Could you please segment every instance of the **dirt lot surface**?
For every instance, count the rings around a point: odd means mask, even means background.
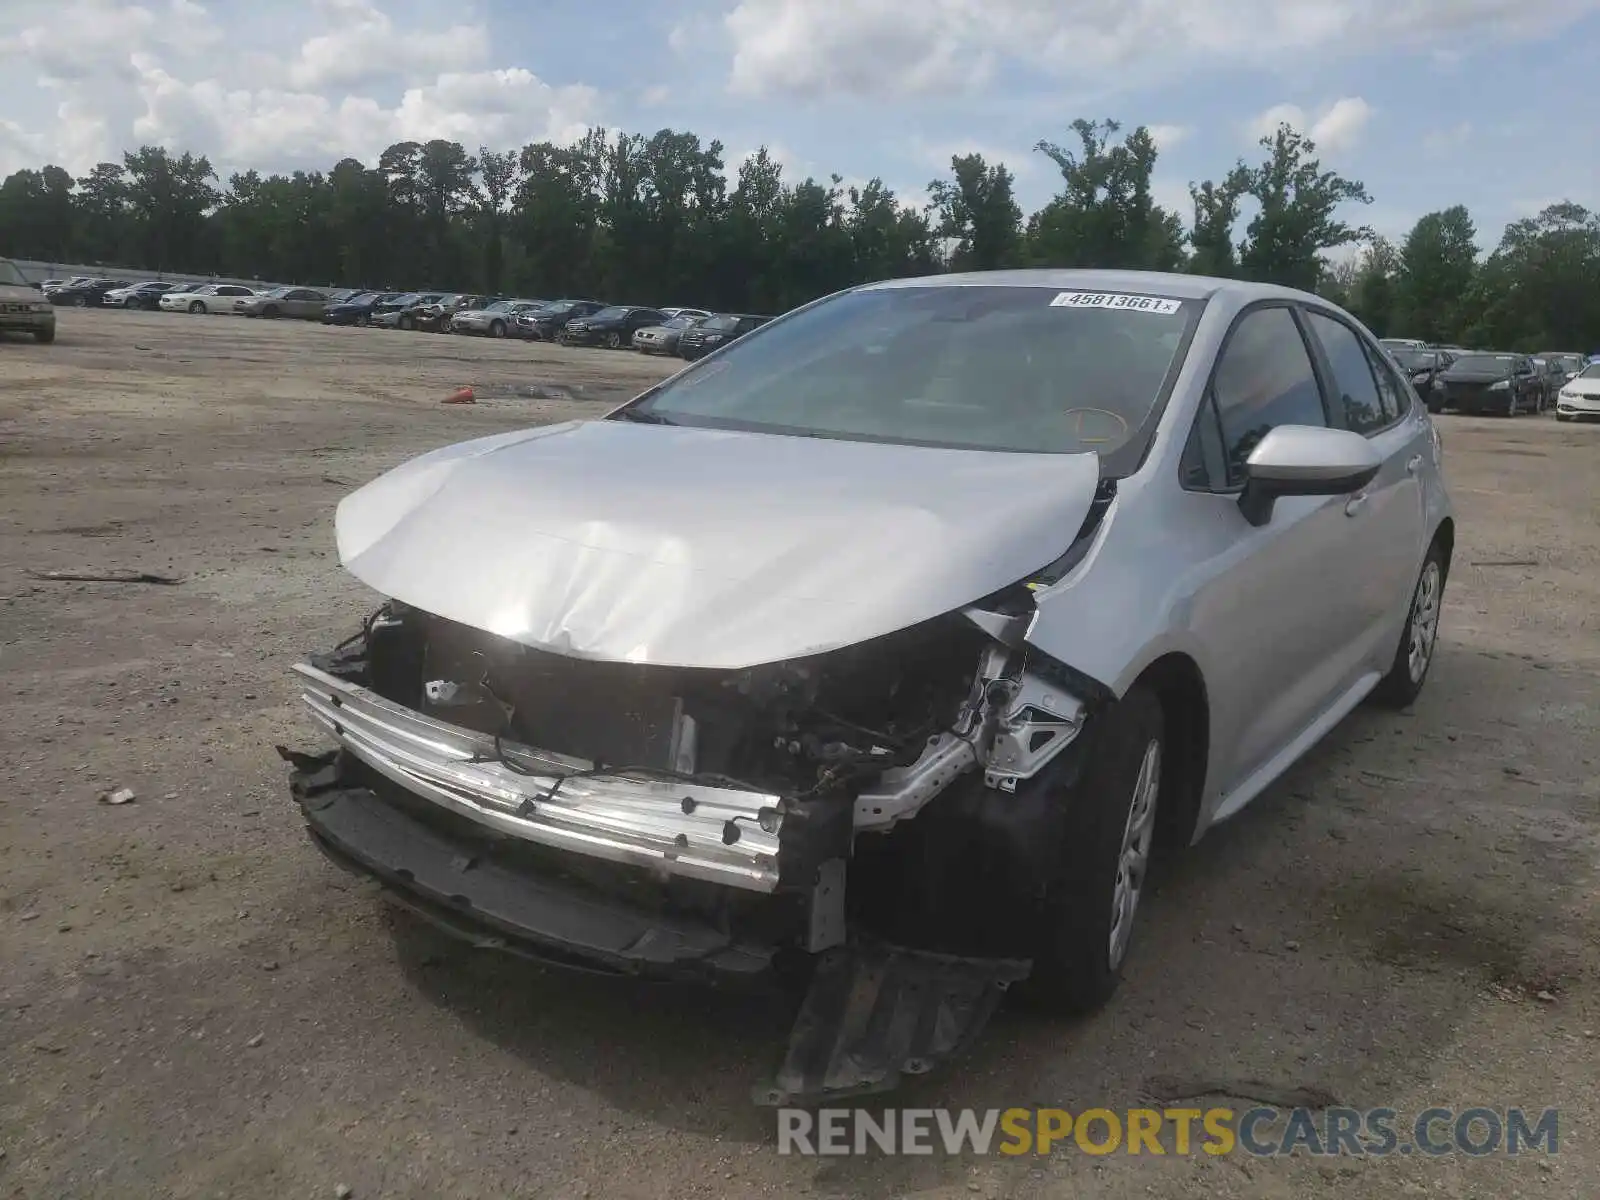
[[[1074,1024],[1003,1014],[970,1059],[899,1098],[905,1105],[1129,1107],[1174,1075],[1240,1109],[1289,1089],[1313,1089],[1355,1107],[1560,1107],[1559,1155],[1329,1160],[1087,1155],[1069,1145],[1048,1158],[803,1159],[776,1155],[772,1116],[749,1106],[747,1087],[778,1055],[788,1013],[692,989],[636,986],[481,956],[420,930],[331,866],[307,843],[272,744],[317,745],[286,672],[299,653],[343,637],[372,603],[332,554],[332,506],[350,488],[418,451],[471,436],[595,411],[660,377],[666,365],[600,351],[179,315],[63,312],[58,344],[0,343],[0,746],[9,780],[0,790],[0,1197],[367,1197],[953,1196],[1600,1196],[1600,1008],[1596,850],[1600,817],[1600,427],[1441,417],[1460,530],[1438,661],[1414,712],[1359,712],[1237,821],[1214,832],[1159,882],[1123,989],[1105,1012]],[[40,581],[33,571],[114,568],[182,575],[176,587]],[[478,406],[440,405],[462,383],[478,388]],[[121,785],[138,798],[118,807],[96,799]]]

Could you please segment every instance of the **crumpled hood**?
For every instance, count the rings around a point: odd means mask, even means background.
[[[42,292],[29,287],[7,284],[0,284],[0,301],[13,303],[18,302],[44,302],[47,298]]]
[[[734,669],[831,650],[894,631],[970,603],[1052,561],[1067,548],[1091,505],[1099,474],[1096,456],[965,451],[588,420],[513,432],[445,447],[401,465],[346,497],[337,510],[337,548],[347,570],[385,596],[527,645],[580,657],[653,664]]]

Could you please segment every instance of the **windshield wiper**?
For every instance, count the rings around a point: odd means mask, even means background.
[[[671,426],[679,424],[678,422],[657,412],[632,407],[618,410],[612,415],[612,419],[637,423]]]

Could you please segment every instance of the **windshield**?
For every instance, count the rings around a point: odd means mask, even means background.
[[[556,301],[544,306],[538,310],[539,315],[555,315],[570,312],[576,307],[577,301]]]
[[[592,315],[590,319],[597,322],[614,320],[618,320],[629,314],[633,310],[622,306],[613,306],[599,310]]]
[[[1584,379],[1600,379],[1600,363],[1594,363],[1585,368],[1578,374],[1577,378]]]
[[[31,286],[14,263],[4,259],[0,259],[0,285],[26,287]]]
[[[1436,362],[1436,356],[1430,352],[1411,349],[1399,348],[1391,351],[1391,355],[1403,368],[1413,371],[1428,369],[1434,366]]]
[[[1202,304],[1160,297],[1127,297],[1001,286],[899,287],[845,294],[739,340],[702,366],[688,368],[636,407],[676,423],[810,436],[1008,451],[1112,454],[1126,446],[1139,453],[1134,439],[1152,416]]]
[[[340,303],[353,304],[365,303],[377,299],[376,294],[372,293],[357,293],[349,296],[340,301]]]
[[[1451,369],[1455,371],[1470,372],[1510,371],[1514,361],[1514,355],[1494,355],[1468,354],[1458,358]]]
[[[391,299],[388,303],[398,306],[410,305],[418,302],[422,298],[420,294],[412,293],[399,295]]]
[[[701,327],[704,331],[713,332],[724,332],[734,330],[737,325],[737,318],[733,316],[713,316],[704,320]]]
[[[287,287],[278,287],[258,294],[265,297],[280,298],[286,297],[288,293],[291,289]]]
[[[684,329],[695,325],[700,322],[702,318],[684,315],[680,315],[672,318],[666,322],[663,327],[669,329]]]
[[[513,311],[515,307],[515,303],[511,301],[498,301],[488,305],[481,311],[500,313],[504,313]]]

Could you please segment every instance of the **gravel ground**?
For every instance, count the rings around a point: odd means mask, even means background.
[[[1600,1159],[1590,1127],[1600,1081],[1596,866],[1600,683],[1600,430],[1541,419],[1441,418],[1460,531],[1435,673],[1412,713],[1359,712],[1241,817],[1215,832],[1159,880],[1123,990],[1102,1014],[1072,1024],[1003,1013],[968,1060],[899,1098],[909,1105],[1136,1106],[1156,1075],[1189,1077],[1245,1108],[1262,1089],[1314,1088],[1352,1106],[1561,1108],[1560,1155],[1319,1160],[1178,1156],[803,1159],[776,1155],[772,1116],[748,1105],[747,1086],[780,1052],[787,1012],[692,989],[624,984],[475,955],[416,927],[323,860],[305,840],[272,744],[316,744],[286,672],[299,653],[343,637],[370,603],[332,554],[332,506],[350,488],[418,451],[470,436],[597,411],[665,374],[666,364],[600,351],[181,315],[62,312],[58,344],[0,343],[0,747],[12,784],[0,789],[0,1196],[34,1197],[368,1197],[1017,1196],[1584,1196],[1600,1195]],[[176,586],[39,581],[28,571],[128,569],[182,576]],[[438,403],[463,383],[478,389],[477,406]],[[137,800],[112,807],[96,797],[124,785]]]

